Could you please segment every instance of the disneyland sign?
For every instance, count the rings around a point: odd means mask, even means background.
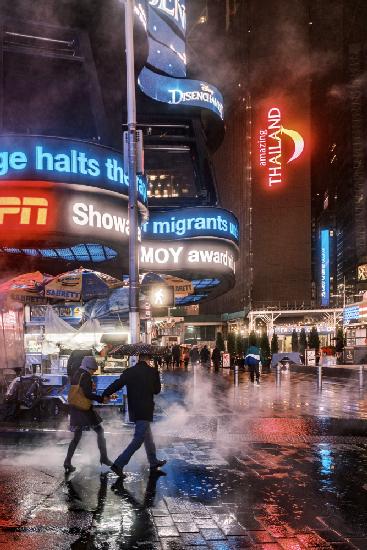
[[[138,82],[139,86],[144,93],[155,100],[174,105],[184,105],[190,107],[199,107],[211,110],[222,119],[224,111],[222,94],[215,86],[207,84],[206,82],[194,80],[173,78],[155,73],[145,66],[139,74]]]

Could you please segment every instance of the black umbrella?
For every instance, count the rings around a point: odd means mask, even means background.
[[[135,344],[124,344],[117,347],[113,349],[110,353],[113,355],[120,355],[137,356],[141,354],[143,355],[156,356],[162,356],[166,354],[168,349],[167,347],[150,344],[142,343],[137,343]]]

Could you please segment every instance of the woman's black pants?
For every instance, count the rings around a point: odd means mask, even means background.
[[[106,441],[104,435],[104,431],[102,426],[98,424],[98,426],[91,428],[96,432],[97,436],[97,442],[100,453],[100,458],[101,462],[108,460],[107,454]],[[82,428],[77,428],[74,432],[74,436],[71,442],[70,442],[66,458],[64,464],[70,464],[71,460],[80,441],[82,437],[83,433]]]

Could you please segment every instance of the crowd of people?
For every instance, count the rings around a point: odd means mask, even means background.
[[[167,352],[163,357],[157,356],[154,357],[154,363],[156,367],[177,368],[181,366],[188,367],[189,363],[192,365],[199,364],[203,367],[208,368],[213,367],[216,372],[222,365],[222,351],[216,346],[211,350],[206,344],[200,348],[195,344],[189,347],[184,345],[175,344],[171,348],[167,348]],[[266,361],[271,358],[262,358],[260,349],[256,346],[250,346],[245,353],[239,354],[230,358],[230,366],[233,367],[237,365],[239,369],[245,370],[249,371],[251,381],[259,383],[260,377],[260,365],[266,366]]]

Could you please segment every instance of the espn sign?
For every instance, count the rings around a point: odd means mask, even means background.
[[[48,207],[48,200],[43,197],[38,197],[0,196],[0,225],[7,225],[8,220],[14,227],[14,223],[18,225],[35,225],[39,226],[46,225],[47,221]]]

